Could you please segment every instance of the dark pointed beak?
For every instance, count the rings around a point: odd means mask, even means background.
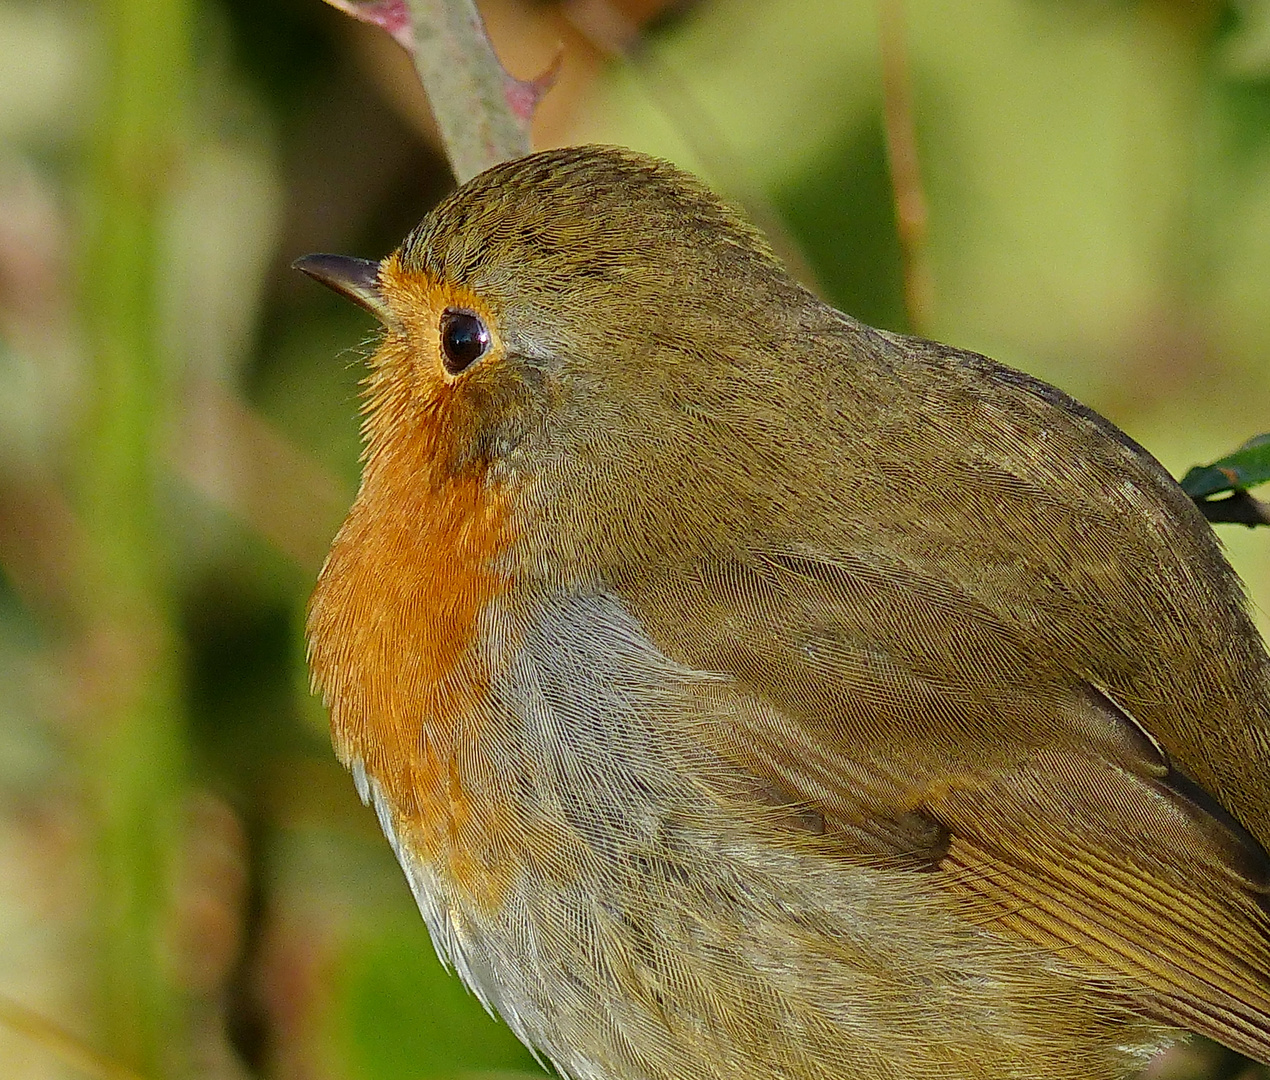
[[[383,323],[389,323],[389,310],[379,285],[379,262],[352,257],[329,254],[310,254],[295,260],[291,266],[302,272],[371,312]]]

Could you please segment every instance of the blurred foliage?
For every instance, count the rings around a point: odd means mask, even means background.
[[[155,766],[183,810],[163,889],[171,898],[154,973],[168,988],[169,1075],[384,1080],[535,1070],[532,1060],[437,963],[388,847],[331,755],[320,707],[308,696],[302,662],[303,607],[323,548],[356,486],[360,365],[374,331],[367,316],[286,270],[297,254],[325,250],[375,257],[390,250],[450,183],[408,61],[391,43],[313,0],[190,0],[185,82],[137,106],[174,141],[165,165],[103,177],[94,163],[110,124],[102,105],[120,62],[100,30],[139,0],[0,0],[0,990],[98,1047],[121,1046],[103,1028],[99,843],[105,806]],[[1270,3],[1265,0],[976,0],[974,4],[906,3],[922,175],[929,205],[934,336],[986,352],[1064,386],[1121,425],[1178,475],[1266,427],[1270,358]],[[777,216],[830,300],[870,322],[905,329],[901,266],[883,138],[874,3],[843,0],[490,0],[482,5],[510,70],[532,76],[564,42],[565,67],[537,122],[538,145],[594,140],[632,144],[695,168],[765,221]],[[158,663],[179,675],[180,706],[162,719],[181,741],[168,765],[105,766],[96,751],[112,704],[105,688],[130,655],[94,617],[83,568],[126,537],[104,520],[136,510],[152,522],[128,551],[170,621]],[[155,441],[128,478],[96,480],[97,526],[77,483],[104,473],[111,442],[84,442],[107,396],[91,376],[102,319],[130,319],[151,351]],[[92,307],[121,250],[93,240],[102,206],[142,197],[155,244],[133,308],[111,317]],[[38,1039],[0,1028],[0,1075],[20,1080],[81,1076]],[[1228,527],[1222,534],[1266,624],[1270,569],[1265,535]],[[1237,1076],[1242,1062],[1199,1044],[1156,1065],[1157,1078]]]
[[[812,160],[790,174],[774,194],[774,202],[789,230],[814,269],[826,299],[869,324],[897,329],[908,329],[903,303],[901,253],[892,218],[892,200],[878,100],[868,114],[830,140]]]
[[[376,934],[349,951],[341,985],[350,1005],[345,1015],[347,1056],[354,1071],[381,1077],[414,1077],[423,1080],[453,1076],[458,1062],[465,1072],[536,1071],[533,1057],[506,1027],[487,1016],[474,1014],[471,998],[455,977],[440,969],[421,919],[410,917],[393,926],[377,926]],[[385,1039],[386,1030],[395,1034]]]

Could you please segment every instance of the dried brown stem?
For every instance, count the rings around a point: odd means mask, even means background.
[[[530,124],[538,102],[556,80],[562,56],[537,78],[527,81],[514,78],[503,67],[495,53],[474,0],[326,0],[329,4],[358,19],[381,27],[411,54],[417,74],[426,92],[456,179],[461,183],[497,163],[524,155],[530,151]]]
[[[905,20],[902,0],[879,0],[879,42],[881,58],[885,132],[897,226],[901,248],[906,309],[911,327],[917,334],[927,331],[933,298],[933,281],[926,252],[928,209],[920,174]]]
[[[0,565],[4,565],[19,596],[30,609],[58,616],[65,616],[75,611],[79,585],[77,573],[83,554],[82,526],[53,478],[38,475],[0,476]]]
[[[143,1080],[140,1074],[120,1064],[108,1060],[80,1039],[38,1013],[0,994],[0,1024],[42,1046],[61,1061],[95,1080]]]
[[[208,500],[229,510],[308,572],[315,572],[321,565],[333,535],[346,510],[349,496],[337,479],[291,443],[249,407],[214,383],[201,383],[189,389],[171,452],[177,472]]]

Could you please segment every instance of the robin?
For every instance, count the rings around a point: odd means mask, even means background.
[[[1129,1075],[1186,1029],[1270,1062],[1270,665],[1236,577],[1203,517],[1155,459],[1106,420],[1050,386],[971,352],[868,328],[817,299],[789,277],[761,235],[696,180],[666,163],[624,150],[585,147],[543,152],[490,169],[449,196],[381,263],[317,254],[295,265],[374,312],[386,328],[366,379],[364,472],[359,492],[318,580],[308,622],[312,675],[330,710],[335,748],[382,821],[442,956],[519,1037],[576,1080],[1101,1080]]]

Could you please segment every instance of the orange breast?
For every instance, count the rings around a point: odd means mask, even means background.
[[[489,484],[482,470],[448,473],[447,433],[452,431],[453,388],[439,382],[422,396],[399,367],[412,361],[403,342],[388,340],[375,360],[368,420],[368,454],[360,493],[335,541],[311,601],[308,625],[311,670],[331,712],[333,741],[342,761],[360,759],[398,815],[397,830],[402,843],[479,900],[496,901],[502,876],[491,853],[506,849],[498,837],[508,808],[483,804],[489,798],[469,790],[459,750],[478,747],[485,710],[489,668],[476,640],[478,616],[507,588],[505,575],[496,564],[511,540],[505,493]]]

